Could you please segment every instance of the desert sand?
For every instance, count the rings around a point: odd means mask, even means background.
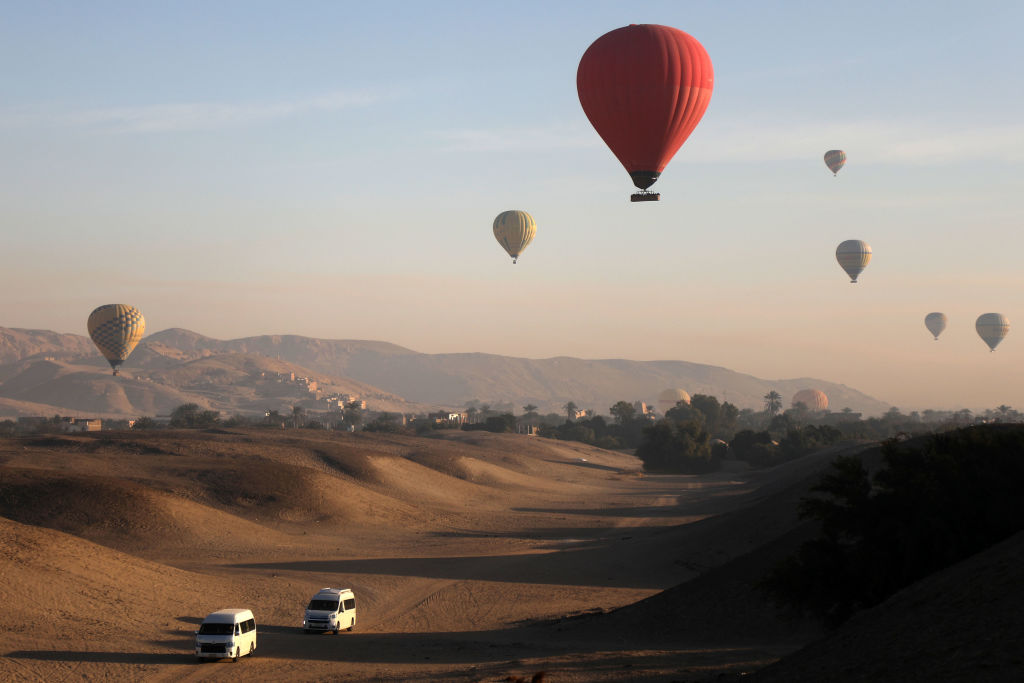
[[[212,430],[26,437],[0,441],[0,679],[13,681],[246,679],[285,681],[499,681],[544,671],[547,681],[674,681],[753,671],[800,647],[818,633],[813,625],[787,622],[751,587],[764,569],[803,538],[793,508],[808,479],[830,460],[826,454],[761,472],[721,472],[702,476],[644,475],[635,457],[585,446],[517,435],[441,431],[434,438],[299,430]],[[192,654],[192,633],[205,613],[230,606],[253,609],[260,640],[255,657],[198,664]],[[341,634],[302,634],[302,608],[317,588],[352,587],[358,599],[358,626]]]

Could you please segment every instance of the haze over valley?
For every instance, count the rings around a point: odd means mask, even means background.
[[[458,410],[470,403],[510,406],[517,415],[529,403],[543,412],[562,413],[567,401],[604,415],[617,401],[644,401],[654,407],[661,392],[671,387],[714,396],[742,408],[761,410],[765,393],[778,390],[787,404],[796,392],[810,387],[826,393],[834,412],[846,408],[865,415],[881,415],[891,406],[850,387],[815,378],[765,380],[718,367],[680,361],[591,360],[563,357],[538,360],[485,354],[424,354],[383,342],[315,339],[288,334],[221,341],[179,328],[151,334],[140,343],[118,377],[111,377],[107,364],[86,337],[38,330],[0,329],[0,417],[76,413],[132,418],[144,415],[165,415],[180,404],[192,402],[226,414],[261,414],[267,410],[289,410],[296,404],[316,409],[316,393],[290,382],[284,388],[276,379],[280,374],[313,378],[321,395],[342,394],[361,397],[373,411],[416,413],[442,409]]]

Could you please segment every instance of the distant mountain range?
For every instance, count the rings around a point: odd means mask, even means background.
[[[588,360],[566,357],[530,359],[478,353],[425,354],[384,342],[318,339],[291,335],[270,335],[223,341],[178,328],[154,333],[141,342],[116,378],[111,376],[106,363],[85,336],[46,331],[0,328],[0,415],[39,414],[42,407],[65,415],[69,411],[114,416],[162,415],[181,403],[192,402],[230,414],[289,408],[310,394],[290,393],[289,387],[273,387],[258,377],[293,373],[315,379],[324,391],[361,396],[371,409],[413,413],[433,408],[460,408],[474,400],[483,404],[512,406],[518,414],[524,404],[536,404],[542,412],[559,412],[567,401],[603,414],[618,400],[656,402],[658,394],[667,387],[714,396],[743,408],[759,409],[768,390],[778,391],[786,404],[799,389],[814,388],[827,393],[832,411],[847,408],[869,415],[882,414],[890,405],[847,386],[812,378],[765,380],[719,367],[679,361]]]

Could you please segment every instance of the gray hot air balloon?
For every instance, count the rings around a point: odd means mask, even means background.
[[[1009,329],[1009,322],[1005,315],[997,313],[985,313],[978,317],[976,324],[976,329],[978,334],[989,347],[991,351],[994,351],[997,345],[1008,335]]]
[[[934,336],[935,340],[938,340],[939,335],[943,332],[947,325],[947,316],[940,312],[931,312],[925,318],[925,326]]]
[[[837,247],[836,254],[837,261],[850,277],[852,283],[856,283],[858,276],[870,262],[872,255],[871,247],[865,242],[861,240],[846,240]]]

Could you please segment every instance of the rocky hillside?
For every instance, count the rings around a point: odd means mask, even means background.
[[[866,415],[882,414],[889,405],[847,386],[813,378],[767,380],[715,366],[678,361],[591,360],[566,357],[531,359],[476,353],[452,354],[425,354],[384,342],[349,340],[324,340],[291,335],[270,335],[223,341],[178,328],[150,334],[138,347],[124,367],[124,375],[144,376],[172,388],[181,389],[183,374],[202,384],[217,384],[222,368],[183,365],[212,357],[262,358],[295,365],[312,375],[321,375],[365,387],[351,393],[367,393],[365,386],[411,403],[456,409],[473,400],[493,404],[511,404],[517,411],[528,402],[538,405],[542,412],[559,412],[566,401],[604,413],[618,400],[655,402],[659,393],[666,388],[681,388],[692,394],[711,394],[745,408],[761,408],[763,395],[773,389],[781,394],[786,405],[799,389],[816,388],[827,393],[833,411],[848,408]],[[84,337],[36,331],[0,330],[0,356],[11,361],[45,358],[103,369],[107,365]],[[233,401],[218,398],[223,405],[246,406],[246,400]],[[0,365],[0,382],[13,371]],[[0,397],[14,397],[0,386]],[[194,377],[205,372],[202,382]]]
[[[307,384],[296,379],[305,377],[315,381],[321,396],[344,394],[365,400],[371,410],[408,413],[429,410],[430,406],[415,404],[364,383],[314,372],[294,364],[253,354],[221,354],[189,360],[170,361],[167,356],[150,352],[154,360],[151,370],[125,369],[115,378],[102,359],[54,360],[36,358],[0,365],[0,417],[68,415],[129,418],[147,415],[166,415],[183,403],[196,403],[204,409],[218,410],[225,416],[236,414],[250,415],[275,410],[287,415],[296,404],[310,411],[324,411],[327,406]]]
[[[411,401],[459,406],[472,399],[490,403],[537,404],[542,410],[559,411],[567,400],[603,413],[618,400],[644,400],[653,403],[662,389],[680,387],[691,393],[711,394],[742,407],[760,408],[763,395],[773,388],[781,393],[785,401],[802,388],[816,388],[826,392],[835,411],[846,407],[868,415],[883,413],[889,405],[845,385],[812,378],[766,380],[720,367],[680,361],[635,361],[620,359],[592,360],[566,357],[531,359],[479,353],[423,354],[388,343],[351,340],[325,340],[289,335],[270,335],[223,341],[205,337],[186,330],[170,329],[151,335],[146,342],[196,355],[227,352],[254,353],[294,362],[314,370],[356,379],[402,396]]]

